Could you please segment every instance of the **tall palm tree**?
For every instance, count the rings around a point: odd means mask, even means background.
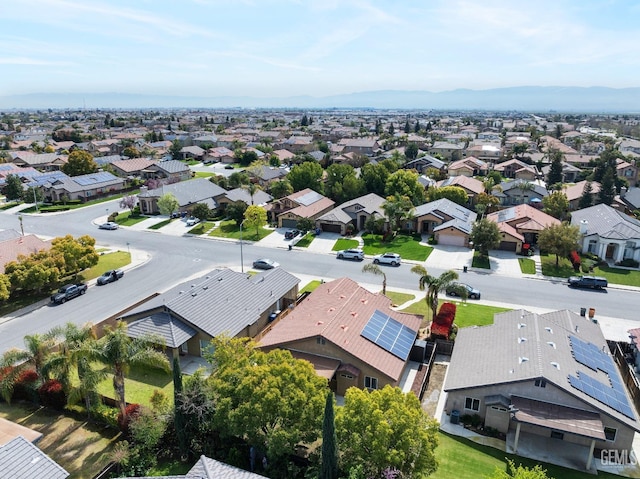
[[[86,356],[82,356],[77,359],[77,364],[79,380],[78,384],[70,388],[67,398],[68,404],[74,404],[84,399],[86,412],[89,419],[93,407],[100,401],[97,391],[98,386],[107,376],[107,369],[92,368],[90,359]]]
[[[520,204],[524,204],[524,198],[525,192],[532,191],[534,191],[535,187],[535,185],[531,182],[527,180],[522,180],[518,183],[517,187],[520,191]]]
[[[378,265],[371,263],[363,266],[362,271],[364,272],[368,272],[376,275],[380,275],[383,277],[382,292],[383,295],[386,295],[386,283],[387,285],[386,275]]]
[[[437,313],[438,303],[438,294],[443,291],[455,281],[458,279],[458,274],[452,270],[445,271],[441,275],[437,277],[429,275],[426,269],[420,265],[416,265],[412,267],[411,272],[420,275],[419,282],[419,287],[421,291],[427,290],[425,300],[432,313],[432,320],[434,319]]]
[[[166,371],[170,370],[169,362],[166,355],[154,348],[158,343],[157,338],[150,337],[136,338],[129,337],[127,333],[127,326],[125,322],[119,321],[115,327],[106,327],[104,336],[97,341],[91,348],[86,350],[87,358],[100,361],[108,368],[113,375],[113,387],[121,414],[125,415],[126,402],[125,397],[125,376],[131,366],[148,366],[161,368]]]

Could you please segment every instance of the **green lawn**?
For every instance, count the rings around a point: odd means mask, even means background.
[[[334,245],[332,249],[334,251],[338,251],[355,248],[358,248],[360,244],[358,240],[352,239],[343,238],[339,238]]]
[[[205,233],[211,229],[215,226],[215,222],[206,221],[204,222],[198,223],[197,225],[188,231],[189,234],[200,235]]]
[[[172,219],[167,219],[160,222],[150,226],[146,229],[157,230],[171,223],[172,221]]]
[[[482,255],[479,251],[474,250],[472,262],[472,267],[478,268],[489,269],[490,269],[490,264],[489,257],[487,256]]]
[[[310,232],[308,232],[305,236],[295,243],[295,246],[300,247],[304,247],[304,248],[308,247],[315,238],[314,234]]]
[[[555,277],[566,278],[573,275],[580,274],[575,272],[571,263],[567,258],[559,257],[558,267],[556,268],[555,261],[556,263],[556,254],[540,253],[543,275]]]
[[[299,291],[299,293],[310,292],[312,292],[319,286],[323,283],[321,280],[312,280],[303,288]]]
[[[429,477],[435,479],[478,479],[492,476],[496,468],[506,472],[507,460],[512,460],[516,465],[521,464],[526,467],[532,468],[539,463],[546,470],[548,476],[557,479],[585,479],[595,477],[590,474],[549,464],[536,462],[532,460],[506,453],[496,448],[477,444],[472,441],[440,432],[438,436],[439,442],[435,455],[439,463],[438,470]],[[597,478],[620,479],[621,476],[606,473],[598,471]]]
[[[172,374],[156,368],[150,368],[139,366],[131,368],[125,379],[125,395],[127,402],[151,406],[150,399],[155,389],[163,391],[172,404],[173,400],[173,385]],[[110,374],[98,387],[98,392],[106,397],[115,398],[113,387],[112,376]]]
[[[439,295],[439,305],[446,301],[455,303],[457,307],[456,309],[455,324],[459,327],[479,326],[493,324],[494,314],[511,310],[508,308],[503,308],[476,304],[471,300],[464,302],[452,300],[443,295]],[[427,306],[425,301],[421,300],[414,303],[402,310],[404,312],[422,315],[429,319],[431,318],[431,311],[427,312]]]
[[[221,222],[219,226],[209,233],[209,236],[240,239],[240,229],[234,220],[226,220]],[[247,228],[243,228],[242,235],[243,240],[259,241],[275,231],[271,229],[260,228],[258,236],[256,234],[256,230],[253,228],[249,229]]]
[[[16,201],[14,201],[3,204],[4,205],[0,206],[0,210],[6,210],[16,206],[20,203]]]
[[[206,172],[198,171],[196,172],[195,173],[195,177],[198,178],[208,178],[215,175],[215,173],[211,172]]]
[[[116,199],[121,198],[126,195],[129,196],[134,196],[140,193],[138,189],[137,189],[128,192],[122,193],[117,194],[102,198],[98,199],[91,200],[83,203],[79,203],[67,204],[65,207],[70,210],[75,209],[81,208],[110,201]],[[36,212],[36,206],[31,206],[31,207],[21,210],[21,213],[32,213]],[[43,206],[39,204],[38,211]]]
[[[640,271],[636,270],[628,270],[606,266],[595,267],[593,273],[594,275],[606,277],[608,279],[609,283],[640,287]]]
[[[519,263],[521,271],[524,274],[535,274],[536,270],[535,263],[535,261],[529,258],[518,258]]]
[[[135,216],[131,215],[131,213],[127,211],[119,214],[116,218],[115,222],[122,226],[131,226],[143,221],[148,218],[144,216]]]
[[[362,236],[364,243],[364,253],[370,255],[375,255],[390,252],[398,253],[403,259],[421,261],[425,261],[434,249],[432,247],[419,244],[421,238],[419,234],[415,236],[403,234],[398,234],[391,242],[382,242],[382,235],[366,234]]]
[[[385,295],[391,300],[393,305],[401,305],[407,302],[415,299],[415,295],[411,294],[391,291],[387,290]]]

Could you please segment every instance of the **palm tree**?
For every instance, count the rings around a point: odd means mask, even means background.
[[[386,295],[386,275],[378,265],[371,263],[363,266],[362,271],[365,272],[371,273],[380,276],[380,275],[383,277],[382,292],[383,295]]]
[[[70,388],[67,399],[69,404],[74,404],[84,398],[85,408],[89,419],[94,404],[98,404],[100,400],[97,391],[98,386],[107,376],[107,369],[92,368],[90,359],[85,356],[78,358],[76,363],[78,370],[79,381],[78,385]]]
[[[432,320],[434,319],[437,313],[438,303],[438,294],[443,291],[455,281],[458,277],[458,275],[455,271],[451,270],[446,271],[438,277],[429,275],[426,269],[420,265],[416,265],[412,267],[411,272],[420,275],[419,283],[419,287],[421,291],[427,290],[425,300],[429,309],[432,311]]]
[[[165,354],[153,348],[159,341],[152,337],[132,338],[127,335],[127,323],[119,321],[115,327],[106,327],[104,336],[93,344],[91,348],[87,348],[86,352],[89,359],[100,361],[110,369],[113,376],[113,387],[121,414],[125,415],[126,402],[125,397],[125,375],[131,366],[135,365],[157,367],[169,371],[169,362]]]
[[[246,185],[242,185],[241,187],[246,190],[250,195],[251,201],[251,205],[255,204],[254,203],[254,196],[257,191],[262,190],[262,188],[258,184],[251,182],[250,182]]]
[[[524,204],[524,198],[525,192],[530,191],[534,191],[535,187],[535,185],[529,181],[527,180],[521,180],[517,185],[517,187],[520,191],[520,204]]]

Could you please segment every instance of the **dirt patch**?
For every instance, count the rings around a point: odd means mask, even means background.
[[[427,387],[422,399],[422,408],[429,416],[433,417],[435,414],[438,401],[441,394],[445,376],[447,369],[447,365],[445,364],[436,363],[433,366]]]

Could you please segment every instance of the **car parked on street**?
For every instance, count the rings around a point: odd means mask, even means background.
[[[591,276],[571,276],[568,280],[569,287],[580,288],[602,289],[608,287],[608,281],[605,277]]]
[[[76,284],[69,284],[62,287],[57,291],[59,292],[53,294],[50,299],[52,303],[57,304],[64,304],[66,301],[85,294],[87,290],[87,285],[83,283],[78,283]]]
[[[99,225],[99,229],[112,230],[116,230],[120,227],[119,226],[117,223],[113,222],[107,222]]]
[[[445,290],[447,295],[451,296],[455,296],[464,297],[471,299],[480,299],[482,293],[477,289],[465,283],[460,283],[454,282],[447,286]]]
[[[395,253],[388,252],[386,253],[374,256],[373,260],[374,264],[385,264],[393,266],[399,266],[401,263],[401,258],[399,254]]]
[[[289,230],[286,232],[285,233],[285,239],[292,239],[296,237],[300,234],[300,231],[296,229],[292,229],[294,230]]]
[[[267,270],[275,268],[280,266],[279,263],[267,258],[263,258],[261,259],[255,260],[253,263],[253,268]]]
[[[362,249],[353,248],[355,249],[349,249],[338,251],[336,255],[338,259],[348,259],[362,261],[364,258],[364,253]]]
[[[124,273],[121,269],[111,270],[107,271],[97,279],[97,285],[104,285],[118,280],[123,277]]]

